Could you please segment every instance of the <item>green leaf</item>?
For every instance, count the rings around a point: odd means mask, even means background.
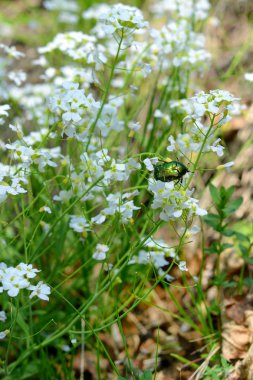
[[[227,199],[229,200],[233,194],[235,190],[235,188],[236,187],[233,186],[229,187],[226,191]]]
[[[19,326],[23,331],[25,335],[25,336],[29,337],[29,328],[23,317],[23,316],[20,312],[17,317],[17,323]]]
[[[248,256],[249,250],[248,252],[248,248],[241,244],[239,244],[239,248],[241,252],[244,259],[249,263],[251,262],[246,260],[250,259],[248,260],[252,259],[252,265],[253,263],[253,258],[249,258]]]
[[[234,236],[235,235],[235,231],[227,228],[227,230],[226,228],[223,232],[222,230],[222,235],[229,237]]]
[[[239,241],[246,241],[246,242],[250,243],[250,238],[246,235],[236,231],[234,231],[234,234]]]
[[[207,254],[216,254],[220,251],[219,250],[217,242],[213,242],[210,247],[204,249],[204,252]]]
[[[221,245],[221,251],[223,251],[234,246],[233,244],[225,243]]]
[[[223,287],[226,288],[234,288],[239,284],[235,281],[226,281],[223,283]]]
[[[233,194],[235,190],[235,188],[236,187],[232,186],[226,189],[224,186],[222,186],[220,192],[222,200],[226,202],[224,203],[227,203],[229,199],[230,199]]]
[[[204,217],[204,222],[212,227],[213,227],[214,230],[219,231],[220,231],[221,225],[221,221],[219,215],[211,213],[205,216]]]
[[[252,286],[253,284],[253,278],[252,278],[247,277],[243,279],[243,283],[247,286]]]
[[[223,210],[223,211],[226,215],[227,216],[231,215],[232,214],[240,207],[243,202],[243,198],[242,197],[238,197],[240,198],[237,198],[229,203]]]
[[[245,258],[245,260],[248,264],[253,265],[253,257],[247,257],[249,258]]]
[[[212,184],[209,185],[209,190],[213,200],[217,207],[218,205],[219,207],[221,200],[220,193],[217,187],[216,187]]]
[[[232,186],[227,189],[223,186],[222,186],[220,190],[220,194],[221,200],[219,206],[220,210],[221,210],[225,207],[232,195],[235,189],[233,186]]]
[[[148,370],[144,372],[139,379],[140,380],[152,380],[152,372]]]

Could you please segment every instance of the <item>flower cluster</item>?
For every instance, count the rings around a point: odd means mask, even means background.
[[[186,223],[191,221],[193,217],[197,215],[202,216],[207,214],[207,211],[199,207],[198,204],[199,201],[191,196],[193,191],[186,190],[182,187],[176,188],[174,182],[168,182],[156,181],[150,183],[148,189],[153,193],[154,197],[151,208],[161,210],[160,214],[160,218],[165,221],[175,221],[182,217]]]
[[[187,119],[194,120],[192,121],[198,120],[205,115],[215,116],[219,119],[215,121],[215,125],[219,126],[225,124],[229,119],[229,112],[233,110],[233,103],[237,102],[240,98],[236,98],[228,91],[221,90],[217,88],[216,90],[212,90],[208,93],[204,93],[204,90],[198,93],[189,100],[191,108],[191,114],[187,116]]]
[[[153,43],[151,46],[151,51],[153,55],[157,55],[159,61],[163,60],[163,66],[168,67],[172,66],[175,67],[181,67],[186,66],[188,71],[190,67],[194,68],[203,66],[204,63],[209,61],[211,57],[209,53],[204,50],[205,40],[202,34],[194,32],[188,20],[183,19],[178,21],[170,21],[167,25],[163,26],[160,30],[156,29],[151,29],[151,35],[153,38]],[[172,58],[166,60],[166,56]]]
[[[43,140],[46,136],[53,137],[53,133],[50,133],[47,128],[42,128],[40,132],[33,131],[29,134],[25,136],[22,128],[20,124],[14,125],[10,124],[9,127],[12,131],[16,132],[18,139],[12,143],[8,144],[4,144],[4,150],[9,151],[9,158],[13,161],[12,165],[0,164],[0,202],[2,202],[6,199],[8,195],[16,195],[28,192],[24,186],[28,183],[28,178],[32,165],[36,166],[40,172],[44,172],[46,167],[57,167],[57,163],[55,161],[62,157],[61,152],[61,148],[58,146],[54,148],[36,148],[35,145]]]
[[[50,53],[56,50],[70,57],[74,60],[80,60],[85,62],[86,64],[94,66],[96,70],[100,70],[107,61],[105,54],[105,49],[102,45],[97,43],[96,37],[87,35],[81,32],[72,31],[72,32],[61,33],[57,34],[55,38],[49,43],[45,46],[38,49],[40,54],[45,54]]]
[[[62,133],[66,134],[68,137],[72,137],[81,138],[80,134],[83,129],[78,132],[77,126],[82,123],[88,119],[97,111],[99,107],[99,103],[95,101],[92,95],[90,94],[86,96],[83,89],[79,89],[79,84],[75,83],[67,82],[62,85],[62,88],[58,90],[55,96],[49,98],[49,104],[50,110],[54,113],[58,114],[61,118],[63,123],[63,128]]]
[[[48,295],[51,293],[50,287],[41,281],[36,285],[31,285],[30,280],[36,276],[39,270],[35,268],[30,264],[21,263],[15,267],[8,267],[3,261],[0,265],[0,280],[1,284],[0,288],[0,292],[6,291],[10,297],[16,297],[19,293],[21,289],[26,289],[31,290],[30,299],[36,296],[40,299],[48,301],[49,299]]]
[[[107,137],[111,131],[119,132],[123,130],[124,125],[123,121],[118,120],[118,109],[121,105],[121,101],[110,101],[101,107],[100,102],[95,101],[91,94],[85,95],[84,89],[80,89],[78,83],[69,82],[65,82],[53,97],[49,98],[49,107],[51,111],[55,113],[56,120],[60,118],[63,124],[61,127],[62,129],[61,135],[65,134],[69,137],[73,137],[80,141],[84,141],[88,134],[90,129],[94,124],[96,128],[94,132],[97,136],[101,134],[103,138]]]
[[[177,17],[188,19],[192,19],[194,17],[195,20],[203,20],[207,18],[210,7],[210,4],[208,0],[169,0],[171,1],[163,0],[159,0],[152,5],[151,10],[156,14],[161,16],[165,13],[176,14]]]
[[[230,115],[233,111],[238,98],[236,98],[227,91],[219,90],[215,90],[208,93],[200,92],[188,100],[181,100],[177,102],[173,101],[170,105],[173,109],[177,108],[183,112],[187,113],[184,119],[185,132],[177,135],[176,138],[170,135],[168,139],[170,144],[166,149],[170,152],[175,152],[179,155],[190,158],[192,153],[197,153],[201,150],[203,153],[212,152],[216,153],[219,157],[223,155],[224,148],[220,143],[220,138],[217,139],[215,133],[218,128],[229,120],[230,120]],[[206,118],[211,124],[206,126],[205,122]]]
[[[148,22],[144,20],[141,11],[137,8],[131,6],[120,4],[116,4],[111,7],[106,13],[100,16],[100,20],[105,24],[104,27],[106,33],[111,34],[116,33],[128,36],[134,31],[148,26]]]
[[[185,271],[187,270],[185,261],[180,261],[178,256],[174,248],[170,248],[162,239],[158,240],[152,237],[148,239],[145,243],[144,247],[140,250],[138,254],[131,259],[128,264],[129,265],[139,264],[144,265],[152,265],[157,271],[160,276],[164,276],[165,279],[170,282],[175,278],[170,275],[165,273],[164,267],[168,267],[172,261],[179,266],[180,271]]]
[[[133,215],[133,211],[141,208],[136,206],[135,207],[133,200],[126,200],[138,194],[138,192],[127,193],[121,194],[118,192],[115,194],[109,194],[106,198],[108,203],[108,207],[104,208],[100,213],[91,219],[92,222],[96,224],[101,224],[105,221],[108,216],[118,215],[120,222],[124,224],[132,221]]]
[[[46,0],[42,3],[45,7],[45,8],[51,11],[56,11],[60,12],[58,18],[60,22],[62,22],[70,24],[75,24],[78,20],[79,6],[76,0],[70,0],[72,1],[64,0]]]
[[[17,50],[15,46],[10,47],[6,45],[2,44],[0,44],[0,49],[1,49],[11,58],[20,59],[18,58],[24,57],[25,54]]]
[[[124,162],[116,160],[109,156],[107,148],[102,150],[89,154],[85,153],[81,154],[79,163],[76,168],[72,165],[68,166],[68,159],[63,160],[62,164],[68,167],[69,172],[66,178],[67,188],[60,190],[59,194],[54,195],[53,200],[65,203],[69,201],[72,197],[79,196],[81,201],[92,200],[100,193],[100,201],[102,196],[105,197],[105,187],[108,188],[112,183],[127,181],[129,178],[131,173],[141,168],[141,165],[135,160],[131,158]],[[90,190],[87,194],[82,196],[86,191],[89,186],[100,179],[100,182]],[[124,197],[128,197],[128,195],[124,195]]]

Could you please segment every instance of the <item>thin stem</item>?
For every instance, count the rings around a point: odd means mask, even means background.
[[[118,44],[118,47],[117,51],[112,67],[110,74],[110,75],[106,88],[103,98],[101,106],[98,112],[95,120],[91,126],[90,131],[86,145],[85,149],[87,152],[92,136],[98,121],[102,113],[104,107],[107,101],[111,84],[114,74],[118,60],[120,51],[124,36],[124,32],[122,29],[122,34]]]
[[[202,154],[207,140],[212,130],[214,123],[215,115],[214,115],[211,120],[211,123],[209,128],[204,138],[201,146],[199,151],[195,162],[189,178],[185,186],[185,188],[186,190],[189,186],[195,173],[196,169],[198,166]]]

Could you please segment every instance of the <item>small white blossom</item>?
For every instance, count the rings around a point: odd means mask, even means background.
[[[136,132],[136,131],[140,130],[141,126],[142,125],[138,122],[130,122],[128,125],[129,129],[130,129]]]
[[[102,224],[106,219],[106,215],[101,213],[97,215],[96,216],[91,218],[91,222],[95,224]]]
[[[188,268],[186,266],[186,262],[184,261],[180,261],[178,266],[181,271],[188,271]]]
[[[0,320],[1,322],[5,322],[7,318],[6,313],[4,311],[0,311]]]
[[[42,206],[39,210],[41,212],[45,212],[49,214],[53,213],[52,212],[50,208],[51,207],[46,206]]]
[[[6,111],[10,110],[10,106],[7,104],[3,104],[5,105],[0,105],[0,116],[8,116],[8,112]]]
[[[155,158],[147,158],[143,160],[144,165],[145,163],[146,168],[148,171],[152,171],[154,170],[154,166],[152,166],[158,162],[158,158],[154,157]]]
[[[100,260],[101,261],[106,259],[106,252],[110,251],[109,250],[109,247],[107,245],[101,244],[97,244],[96,247],[96,249],[93,255],[92,254],[93,259],[98,260]]]
[[[8,330],[0,332],[0,340],[3,340],[7,335],[9,331],[10,330]]]
[[[90,226],[85,217],[81,216],[71,215],[70,218],[71,219],[69,224],[70,228],[71,228],[76,232],[80,233],[88,231],[90,231]]]
[[[20,272],[20,274],[27,277],[28,278],[34,278],[40,270],[33,268],[32,264],[29,264],[21,263],[16,267]]]
[[[10,47],[6,45],[2,44],[0,44],[0,49],[2,49],[11,57],[16,58],[14,59],[19,59],[20,57],[24,57],[25,55],[25,54],[19,51],[17,51],[15,46]]]
[[[30,298],[32,298],[35,296],[36,296],[42,300],[48,301],[49,299],[48,295],[51,293],[50,287],[42,282],[41,280],[36,286],[30,285],[28,289],[33,291],[32,292],[30,295]]]
[[[8,73],[8,78],[12,81],[18,86],[19,86],[26,80],[27,76],[25,72],[21,71],[12,71]]]
[[[120,4],[116,4],[111,6],[106,13],[100,16],[100,21],[104,23],[104,29],[106,33],[111,34],[117,32],[123,31],[125,34],[125,36],[134,31],[148,26],[148,22],[144,21],[143,16],[141,12],[138,8],[131,6]]]
[[[248,82],[253,82],[253,73],[245,73],[244,76],[245,80],[250,81]]]

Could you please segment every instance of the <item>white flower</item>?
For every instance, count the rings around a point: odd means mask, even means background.
[[[223,155],[224,147],[218,143],[220,142],[218,141],[222,141],[221,140],[220,138],[216,140],[213,144],[213,145],[210,146],[210,148],[214,153],[215,151],[220,158]]]
[[[252,82],[253,82],[253,73],[245,73],[244,76],[245,80]]]
[[[97,215],[96,216],[91,218],[91,222],[97,224],[101,224],[106,220],[106,216],[103,214],[101,213]]]
[[[0,105],[0,116],[8,116],[8,112],[6,111],[10,110],[10,106],[7,104],[3,104],[5,105]]]
[[[20,124],[15,125],[17,126],[10,124],[9,123],[9,128],[18,134],[19,137],[23,137],[24,135],[22,128]]]
[[[187,267],[186,266],[186,262],[184,261],[180,261],[178,266],[181,271],[188,271]]]
[[[53,213],[52,212],[50,208],[51,207],[46,206],[42,206],[39,210],[39,212],[45,212],[49,214]]]
[[[49,299],[48,295],[51,293],[50,287],[42,282],[41,280],[36,286],[30,285],[28,289],[33,291],[32,292],[30,295],[30,299],[31,298],[35,296],[36,296],[42,300],[44,300],[48,301]]]
[[[69,201],[73,195],[73,194],[72,190],[65,191],[67,190],[61,190],[58,195],[53,196],[53,200],[62,202],[64,203]]]
[[[68,345],[64,345],[61,347],[62,351],[67,352],[69,352],[71,349],[72,348]]]
[[[20,263],[16,268],[21,272],[19,273],[23,276],[26,276],[28,278],[34,278],[40,270],[33,268],[32,264],[30,264]]]
[[[2,340],[6,337],[9,332],[9,330],[5,330],[5,331],[0,332],[0,340]]]
[[[162,278],[164,276],[164,277],[166,280],[166,281],[171,282],[176,278],[168,274],[165,275],[165,277],[164,275],[165,273],[165,271],[161,268],[158,269],[158,273]]]
[[[136,131],[140,130],[141,126],[142,125],[138,122],[129,122],[128,126],[129,128],[130,129],[134,131]]]
[[[68,111],[62,114],[62,119],[64,122],[68,122],[73,121],[75,123],[79,122],[81,120],[81,116],[78,113],[77,109],[70,108]]]
[[[6,313],[4,311],[0,311],[0,320],[1,322],[5,322],[7,318]]]
[[[59,146],[54,148],[49,149],[45,148],[38,149],[36,152],[36,158],[34,158],[34,162],[38,165],[38,168],[40,172],[44,172],[46,166],[55,167],[57,167],[58,166],[56,162],[55,162],[52,160],[58,159],[62,157],[61,153],[61,149]]]
[[[230,161],[232,162],[228,162],[224,164],[218,166],[217,169],[217,170],[224,169],[225,167],[226,171],[230,172],[232,167],[234,166],[234,161]]]
[[[107,245],[99,244],[97,244],[96,247],[96,249],[93,255],[92,254],[93,259],[98,260],[105,260],[106,258],[106,252],[108,252],[109,248]]]
[[[28,280],[23,277],[21,271],[16,268],[11,267],[6,269],[4,275],[2,279],[3,290],[6,290],[7,292],[10,297],[16,297],[21,289],[27,288],[30,284]]]
[[[0,49],[2,49],[11,57],[16,58],[14,59],[19,59],[21,57],[25,56],[25,54],[19,51],[17,51],[15,46],[10,47],[6,45],[2,44],[0,44]]]
[[[208,0],[179,0],[181,1],[175,0],[161,0],[158,2],[152,2],[151,8],[152,12],[156,13],[158,15],[163,16],[169,12],[171,14],[175,17],[180,19],[180,18],[192,20],[192,16],[197,20],[203,20],[208,17],[208,12],[210,8],[210,4]]]
[[[154,164],[156,164],[158,162],[158,158],[154,157],[155,158],[148,159],[150,158],[144,159],[143,163],[145,164],[147,170],[149,171],[153,171],[154,169],[153,163]]]
[[[90,231],[90,227],[88,222],[87,221],[85,217],[81,216],[71,215],[70,217],[71,219],[69,224],[70,228],[71,228],[76,232],[81,233],[86,231]]]
[[[8,78],[12,81],[18,86],[19,86],[26,80],[27,76],[25,72],[21,71],[15,71],[17,72],[12,71],[8,73]]]
[[[143,20],[143,16],[141,12],[138,8],[131,6],[120,4],[116,4],[111,6],[107,12],[100,17],[100,21],[104,23],[104,29],[106,33],[111,34],[115,32],[120,32],[122,29],[126,34],[130,34],[133,31],[148,26],[148,22]]]

